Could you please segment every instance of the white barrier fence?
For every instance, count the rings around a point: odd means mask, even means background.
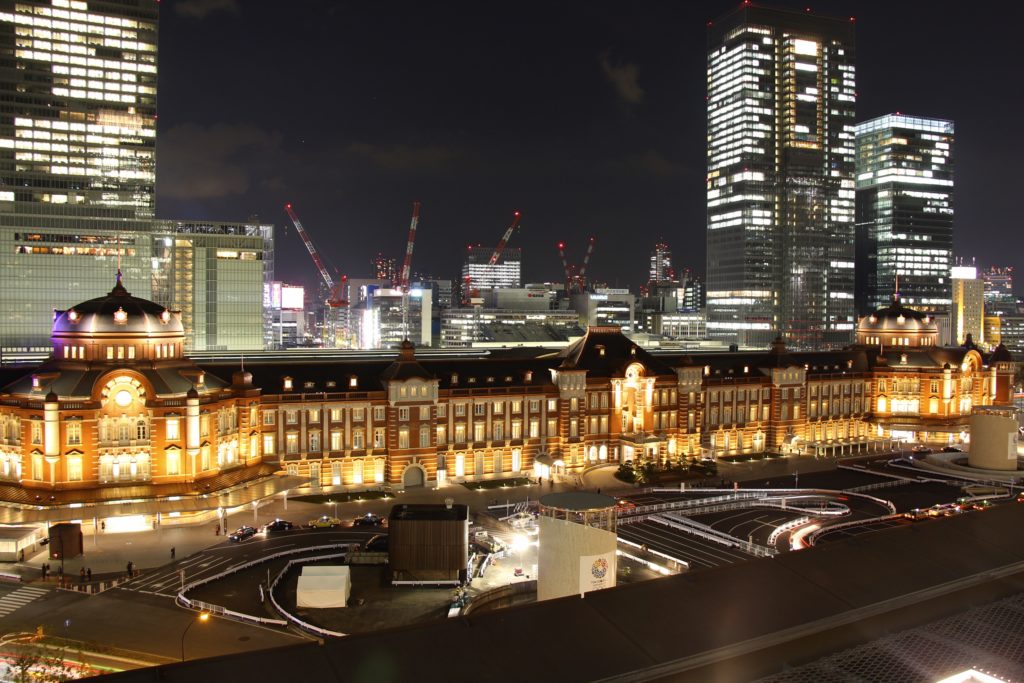
[[[802,517],[790,521],[776,528],[770,535],[767,542],[769,547],[774,547],[777,541],[779,536],[795,528],[811,522],[811,517]]]
[[[245,622],[276,626],[287,626],[288,622],[284,620],[257,616],[234,611],[221,606],[187,598],[186,594],[190,591],[201,586],[250,568],[285,556],[301,554],[323,550],[336,550],[344,547],[345,552],[332,555],[303,558],[307,561],[313,561],[323,558],[346,556],[352,544],[342,543],[287,550],[263,556],[251,561],[235,565],[220,573],[184,585],[178,594],[176,600],[178,604],[186,608],[209,612],[219,616]]]
[[[346,553],[329,554],[310,558],[301,558],[290,560],[274,579],[269,588],[269,597],[274,608],[290,622],[308,632],[321,636],[343,637],[348,634],[336,632],[313,625],[300,619],[282,608],[274,596],[274,590],[282,578],[286,575],[293,565],[314,561],[339,557],[345,557]]]
[[[702,524],[681,516],[655,515],[649,519],[664,525],[723,545],[739,548],[755,556],[762,557],[773,557],[778,554],[777,549],[759,545],[748,540],[746,541],[717,530],[709,526]]]

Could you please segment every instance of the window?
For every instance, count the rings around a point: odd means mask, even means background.
[[[338,431],[332,431],[330,434],[330,451],[338,451],[342,450],[342,432]]]
[[[148,427],[146,421],[141,419],[136,422],[136,438],[139,440],[144,440],[148,438]]]
[[[431,446],[430,439],[430,430],[428,426],[421,426],[419,430],[419,447],[424,448]]]
[[[271,410],[265,410],[263,413],[263,425],[273,425],[275,422],[275,413]]]
[[[504,402],[498,401],[493,404],[492,411],[494,415],[503,415],[504,411]]]
[[[419,420],[424,421],[430,420],[431,415],[430,414],[431,410],[431,406],[420,406],[419,411]]]
[[[383,406],[375,406],[373,410],[373,420],[376,422],[384,422],[386,419],[386,408]]]
[[[320,432],[314,431],[309,433],[308,437],[309,439],[309,451],[315,452],[319,452],[321,450],[320,445]]]
[[[165,423],[166,427],[166,440],[176,440],[180,439],[180,421],[176,418],[168,418]]]
[[[570,411],[577,411],[579,407],[579,402],[577,397],[571,397],[570,400],[570,408],[569,406]]]
[[[513,420],[511,424],[511,439],[522,439],[522,420]]]
[[[464,444],[466,440],[466,426],[463,424],[456,424],[455,427],[455,434],[454,432],[455,443],[460,444]]]
[[[398,417],[400,421],[408,422],[410,416],[410,412],[408,407],[400,407],[398,410]]]
[[[209,416],[203,416],[200,421],[200,433],[203,438],[209,436]]]
[[[81,437],[82,429],[81,422],[77,421],[72,422],[68,422],[66,426],[67,441],[68,445],[81,445]]]
[[[308,423],[316,423],[320,422],[320,409],[310,409],[308,412]]]
[[[549,418],[547,421],[547,436],[557,436],[558,433],[557,420],[556,418]]]
[[[364,432],[361,428],[353,431],[352,438],[352,445],[353,449],[360,450],[364,448]]]
[[[512,472],[519,472],[521,469],[521,450],[517,448],[512,450]]]
[[[486,404],[482,403],[476,403],[474,406],[474,412],[473,410],[475,416],[482,416],[486,414]]]
[[[437,442],[440,446],[447,443],[447,428],[443,425],[438,425],[436,429],[437,435]]]
[[[466,412],[466,404],[462,403],[456,403],[455,406],[455,416],[465,416]]]
[[[331,408],[330,411],[330,420],[333,422],[341,422],[343,419],[342,409],[338,408]]]
[[[445,418],[447,415],[447,404],[438,404],[437,407],[437,418]]]
[[[352,408],[352,420],[356,422],[364,422],[364,408],[358,407],[360,408]]]
[[[540,404],[539,400],[531,400],[529,403],[529,410],[532,412],[538,412],[540,408]]]
[[[293,409],[286,411],[286,424],[296,424],[298,421],[298,411]]]
[[[504,424],[501,422],[495,422],[492,427],[493,435],[494,440],[499,441],[504,440]]]
[[[569,437],[579,437],[579,422],[577,418],[571,418],[569,424]]]
[[[31,422],[31,444],[42,444],[42,423],[37,420]]]
[[[275,452],[275,435],[271,434],[263,434],[263,450],[264,454],[269,455],[273,455]]]
[[[540,424],[540,420],[536,418],[531,418],[529,422],[529,438],[539,438]]]
[[[522,412],[522,401],[516,400],[511,402],[511,411],[517,414]]]
[[[409,448],[409,427],[402,427],[399,429],[398,440],[398,447],[401,449],[405,449]]]
[[[67,458],[67,477],[68,481],[81,481],[83,477],[82,470],[82,460],[80,456],[75,456]]]
[[[485,426],[482,422],[477,422],[473,424],[473,440],[476,442],[482,442],[485,438],[484,430]]]
[[[298,452],[298,434],[294,432],[286,434],[286,454],[294,454]]]
[[[557,411],[557,399],[549,399],[547,403],[547,411]]]
[[[166,475],[177,475],[181,474],[180,453],[176,448],[167,452],[166,459]]]
[[[374,428],[373,433],[373,448],[386,448],[386,429],[381,427],[382,428]]]

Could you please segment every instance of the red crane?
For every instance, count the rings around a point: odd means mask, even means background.
[[[519,211],[515,211],[513,221],[506,230],[489,260],[489,265],[495,265],[504,249],[514,230],[518,227],[521,214]]]
[[[402,268],[396,286],[403,291],[408,291],[411,274],[411,262],[414,246],[416,231],[419,219],[420,202],[414,200],[413,205],[413,211],[409,231],[406,250]]]
[[[566,280],[566,292],[571,293],[574,291],[582,293],[586,286],[585,274],[596,242],[596,237],[591,236],[588,241],[587,249],[581,266],[571,265],[568,262],[565,253],[565,242],[558,242],[557,246],[564,271]]]
[[[312,241],[292,208],[292,203],[285,204],[285,210],[302,239],[330,293],[327,304],[333,308],[348,306],[347,295],[347,276],[342,276],[336,284],[324,265]]]

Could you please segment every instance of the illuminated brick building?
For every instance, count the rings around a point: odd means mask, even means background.
[[[417,351],[407,341],[395,356],[339,354],[285,361],[248,359],[245,373],[217,361],[198,365],[181,356],[183,332],[174,312],[128,294],[119,282],[110,294],[58,313],[53,326],[54,357],[31,370],[6,369],[8,384],[0,394],[0,473],[9,485],[0,489],[8,501],[24,493],[81,492],[82,497],[112,496],[110,489],[131,484],[134,497],[215,491],[278,469],[303,479],[277,477],[290,483],[359,488],[388,484],[404,487],[523,475],[551,476],[602,463],[713,457],[770,451],[798,455],[851,453],[888,447],[891,438],[944,445],[965,440],[972,406],[1008,403],[1015,365],[1003,346],[987,355],[972,346],[938,347],[935,320],[896,302],[860,320],[857,344],[838,351],[791,353],[779,339],[766,351],[689,355],[652,353],[636,345],[616,327],[590,327],[585,337],[557,353],[528,349],[449,355]]]

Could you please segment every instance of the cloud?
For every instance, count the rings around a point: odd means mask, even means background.
[[[626,102],[630,104],[639,104],[644,98],[645,92],[638,82],[638,69],[636,65],[631,63],[613,64],[610,59],[609,54],[606,52],[601,55],[600,62],[603,73],[615,89],[618,95]]]
[[[453,148],[442,145],[411,146],[402,144],[386,145],[376,145],[368,143],[357,142],[352,144],[347,148],[350,153],[367,160],[374,165],[385,170],[413,170],[439,168],[445,166],[459,157],[459,152]]]
[[[280,136],[251,125],[236,125],[216,124],[208,127],[190,123],[173,127],[161,136],[158,144],[159,182],[158,190],[161,195],[172,198],[207,199],[243,194],[249,190],[254,169],[263,168],[271,164],[280,143]]]
[[[202,19],[211,14],[224,11],[231,13],[238,13],[240,9],[238,0],[178,0],[173,6],[176,14],[184,17],[196,19]]]

